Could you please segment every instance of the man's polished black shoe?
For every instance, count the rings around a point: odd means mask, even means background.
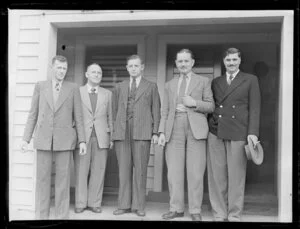
[[[170,211],[162,215],[162,218],[165,219],[172,219],[180,217],[183,217],[184,216],[184,212],[179,212],[181,213],[177,212],[174,212]]]
[[[137,215],[137,216],[144,217],[146,215],[145,211],[141,210],[133,210],[131,211]]]
[[[191,214],[192,221],[202,221],[202,218],[200,214]]]
[[[118,209],[114,211],[113,214],[116,215],[121,215],[127,213],[131,213],[131,209]]]
[[[88,207],[88,211],[89,210],[95,213],[101,213],[102,211],[101,207]]]
[[[81,213],[86,209],[84,208],[75,208],[74,212],[77,213]]]

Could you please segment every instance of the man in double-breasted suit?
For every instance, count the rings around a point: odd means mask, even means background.
[[[127,58],[127,70],[131,78],[117,84],[113,92],[113,137],[119,168],[119,186],[118,209],[113,212],[114,215],[118,215],[131,212],[135,212],[139,216],[145,216],[145,200],[146,192],[147,170],[150,152],[151,139],[156,145],[158,137],[158,128],[160,117],[160,100],[156,84],[147,80],[143,77],[144,64],[138,55],[133,55]]]
[[[223,61],[226,68],[226,74],[216,78],[212,81],[212,89],[216,106],[214,113],[210,116],[209,121],[208,152],[207,164],[208,172],[209,196],[215,221],[222,221],[226,220],[233,221],[240,221],[244,202],[244,196],[247,159],[244,148],[246,141],[252,141],[255,146],[257,142],[259,134],[260,110],[260,91],[258,81],[256,76],[239,71],[239,66],[241,62],[241,52],[235,48],[230,48],[224,52]]]
[[[54,158],[55,162],[55,215],[57,219],[64,219],[68,218],[70,193],[70,165],[71,153],[74,150],[78,140],[80,147],[80,154],[84,154],[86,150],[85,139],[80,95],[79,90],[76,84],[64,80],[68,67],[66,58],[62,56],[55,56],[52,60],[52,76],[50,80],[38,82],[35,87],[32,99],[31,107],[24,132],[22,146],[22,152],[26,151],[34,131],[35,133],[33,146],[37,151],[37,157],[36,161],[37,165],[36,186],[37,190],[36,207],[36,219],[49,219],[50,203],[51,177],[52,161]]]
[[[208,78],[198,75],[192,72],[192,68],[195,62],[191,51],[187,49],[182,49],[177,53],[175,63],[180,73],[180,77],[175,77],[165,84],[164,100],[159,128],[160,137],[159,138],[159,145],[166,145],[165,153],[168,172],[168,180],[170,196],[170,206],[169,211],[162,216],[163,219],[171,219],[184,216],[184,182],[185,166],[186,164],[188,188],[189,212],[193,221],[202,221],[201,210],[203,191],[203,180],[206,164],[206,141],[208,133],[207,113],[214,111],[214,103],[210,83]]]
[[[86,208],[96,213],[101,213],[101,207],[105,173],[108,149],[112,147],[111,135],[112,133],[112,111],[111,102],[112,92],[99,86],[102,79],[102,69],[98,64],[94,63],[87,67],[85,75],[88,83],[80,88],[80,92],[82,103],[83,116],[87,148],[87,153],[84,155],[75,154],[75,172],[76,176],[75,207],[75,213],[82,213]]]

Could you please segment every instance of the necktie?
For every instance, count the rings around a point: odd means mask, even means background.
[[[230,85],[233,79],[233,75],[230,75],[229,77],[228,84]]]
[[[55,87],[56,91],[59,91],[60,90],[60,86],[58,82],[57,81]]]
[[[133,80],[132,79],[131,90],[131,94],[134,94],[136,90],[136,78],[132,78]]]
[[[91,91],[92,94],[95,94],[96,90],[96,88],[92,88]]]
[[[178,103],[180,103],[181,105],[182,101],[182,97],[184,97],[186,88],[186,80],[187,76],[185,75],[183,75],[182,80],[179,91],[178,99]]]

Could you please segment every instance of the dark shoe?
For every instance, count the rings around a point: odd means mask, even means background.
[[[131,209],[118,209],[114,211],[113,214],[116,215],[121,215],[127,213],[131,213]]]
[[[184,216],[184,212],[179,212],[181,213],[177,212],[174,212],[170,211],[162,215],[162,218],[168,220],[166,219],[171,219],[179,217],[183,217]]]
[[[145,211],[141,210],[135,210],[134,212],[137,216],[144,217],[146,215]]]
[[[88,207],[88,211],[89,210],[95,213],[101,213],[102,211],[101,207]]]
[[[192,221],[202,221],[202,218],[200,214],[191,214]]]
[[[84,208],[75,208],[74,212],[77,213],[81,213],[86,209]]]

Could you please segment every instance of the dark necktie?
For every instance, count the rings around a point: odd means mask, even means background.
[[[59,91],[60,90],[60,86],[58,82],[57,81],[55,87],[56,91]]]
[[[131,94],[134,94],[136,90],[136,78],[132,78],[131,90]]]
[[[232,74],[229,76],[228,84],[230,85],[233,79],[234,78]]]
[[[96,88],[92,88],[91,91],[92,94],[95,94],[96,90]]]
[[[182,104],[182,97],[186,96],[185,95],[186,85],[187,84],[186,80],[187,76],[185,75],[183,75],[182,80],[179,91],[178,99],[178,103],[181,104]]]

